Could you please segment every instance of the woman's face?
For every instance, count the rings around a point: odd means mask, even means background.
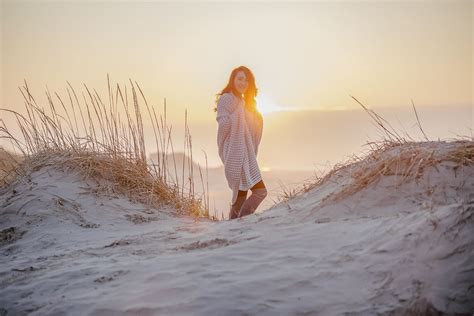
[[[248,81],[244,71],[238,71],[234,79],[234,85],[235,89],[241,94],[244,94],[248,87]]]

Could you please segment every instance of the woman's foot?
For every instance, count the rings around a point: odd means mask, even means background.
[[[236,201],[232,206],[232,207],[230,211],[229,219],[234,219],[239,217],[239,212],[241,208],[241,207],[245,201],[247,196],[247,192],[245,192],[245,195],[238,194]]]

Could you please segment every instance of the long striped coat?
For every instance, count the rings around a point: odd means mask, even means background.
[[[224,165],[225,174],[229,187],[232,191],[232,205],[237,200],[238,190],[248,190],[254,185],[262,179],[261,174],[256,157],[261,139],[263,128],[263,119],[261,113],[257,112],[250,112],[245,109],[245,102],[243,98],[235,96],[233,93],[229,92],[220,96],[217,105],[217,114],[216,118],[218,125],[217,140],[219,155]]]

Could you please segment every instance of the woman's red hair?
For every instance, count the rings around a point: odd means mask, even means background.
[[[217,104],[219,97],[223,94],[229,92],[234,93],[234,95],[241,95],[235,88],[234,84],[234,80],[236,76],[239,71],[243,71],[245,74],[248,81],[248,88],[244,94],[245,106],[248,111],[256,111],[256,102],[255,97],[257,96],[258,90],[255,83],[255,78],[253,74],[250,69],[244,66],[240,66],[234,69],[233,69],[230,75],[228,82],[226,86],[220,93],[216,94],[216,98],[215,103],[216,103],[216,107],[214,107],[214,111],[217,111]]]

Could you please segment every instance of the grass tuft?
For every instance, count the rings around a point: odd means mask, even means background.
[[[408,181],[420,178],[426,168],[437,165],[441,161],[445,160],[452,161],[458,165],[453,168],[474,164],[474,138],[466,136],[459,136],[451,141],[452,147],[446,152],[438,152],[440,141],[430,141],[422,127],[413,100],[412,104],[417,120],[417,125],[424,137],[424,141],[416,141],[405,131],[403,136],[391,126],[391,124],[374,111],[369,109],[356,98],[351,96],[368,114],[379,131],[379,140],[365,143],[371,148],[366,153],[360,156],[354,155],[347,160],[335,164],[332,169],[325,173],[317,173],[314,177],[303,182],[299,187],[291,189],[284,188],[278,198],[278,202],[284,202],[333,180],[335,175],[344,171],[348,172],[352,180],[350,184],[326,198],[323,203],[328,203],[337,201],[356,193],[377,181],[383,176],[397,176],[393,187],[397,187]]]
[[[86,179],[95,179],[104,185],[109,183],[114,191],[124,194],[134,201],[146,204],[151,207],[171,206],[177,214],[184,214],[202,217],[209,217],[209,205],[201,170],[201,180],[203,184],[204,197],[196,197],[194,189],[193,170],[185,178],[183,165],[183,182],[179,183],[176,166],[174,166],[175,178],[169,176],[169,168],[166,163],[170,143],[173,157],[174,153],[171,136],[171,128],[166,125],[166,98],[164,102],[164,119],[160,114],[159,121],[154,107],[149,105],[138,83],[129,80],[130,86],[111,85],[107,73],[108,93],[108,104],[104,104],[101,97],[95,89],[89,89],[85,83],[81,101],[74,88],[67,82],[67,98],[63,98],[57,93],[52,94],[46,89],[48,103],[46,107],[38,104],[25,81],[23,86],[19,88],[25,100],[25,114],[1,107],[0,111],[13,116],[20,135],[14,134],[0,118],[0,137],[9,140],[16,154],[9,153],[2,148],[0,160],[0,186],[6,186],[18,176],[25,175],[34,170],[49,165],[77,170]],[[157,163],[148,163],[145,145],[144,128],[142,113],[143,106],[140,102],[144,104],[153,128],[158,159]],[[191,137],[187,123],[187,113],[185,113],[186,124],[185,151],[190,153],[188,160],[192,160],[192,150]],[[187,162],[192,166],[192,161]]]

